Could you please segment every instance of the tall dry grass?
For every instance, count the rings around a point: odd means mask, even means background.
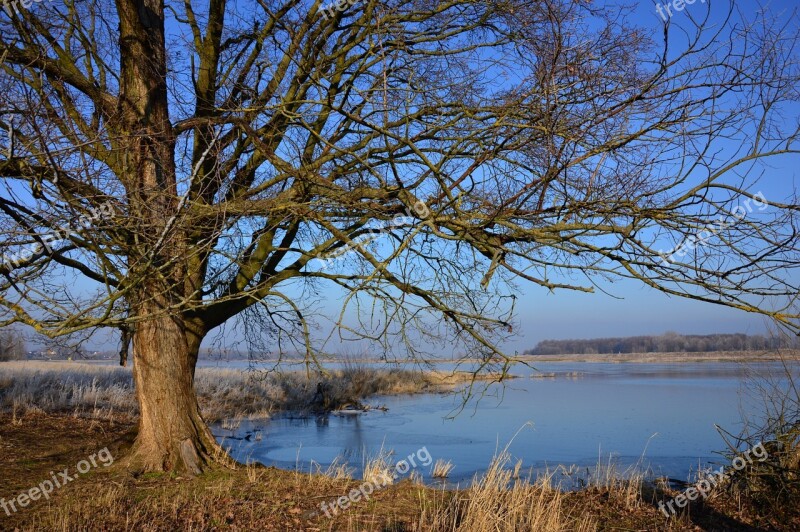
[[[371,455],[365,456],[363,466],[362,479],[366,482],[379,485],[388,485],[394,483],[394,465],[392,462],[392,451],[386,451],[382,445],[375,455]]]
[[[431,475],[433,478],[446,479],[455,467],[450,460],[437,459],[433,467]]]
[[[419,531],[488,532],[540,531],[545,532],[569,530],[574,531],[595,531],[598,525],[590,514],[583,512],[572,515],[564,503],[565,493],[552,483],[552,478],[548,475],[541,476],[534,483],[527,480],[514,480],[514,468],[509,466],[511,457],[506,450],[494,458],[486,472],[475,479],[469,489],[456,492],[450,496],[444,491],[436,491],[424,501],[418,527]]]
[[[119,414],[131,414],[137,411],[130,369],[108,366],[58,362],[13,361],[0,363],[0,410],[24,413],[34,411],[87,413],[95,416]]]
[[[322,383],[325,392],[327,409],[334,409],[350,404],[357,404],[369,397],[382,394],[414,393],[430,389],[432,385],[422,373],[393,369],[388,370],[349,366],[342,370],[325,374],[315,373],[308,375],[304,372],[266,373],[233,369],[198,368],[195,378],[195,387],[204,417],[210,422],[247,417],[265,417],[276,411],[315,408],[319,406],[313,403],[318,383]],[[58,412],[92,416],[137,415],[138,411],[132,375],[130,368],[72,362],[17,361],[0,363],[0,411],[13,411],[21,414],[32,411]]]

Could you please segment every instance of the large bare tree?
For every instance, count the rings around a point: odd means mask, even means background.
[[[216,444],[199,411],[192,383],[199,347],[210,332],[245,316],[246,336],[275,350],[298,350],[315,360],[315,303],[332,287],[345,293],[341,314],[333,318],[343,338],[365,338],[388,352],[414,357],[438,340],[488,362],[513,362],[496,346],[512,330],[517,279],[552,289],[591,291],[607,279],[632,278],[664,292],[764,314],[792,331],[798,330],[796,205],[790,186],[782,197],[760,196],[759,180],[769,158],[798,159],[797,19],[694,4],[665,24],[654,12],[651,29],[638,28],[622,13],[586,0],[501,1],[359,0],[326,5],[318,0],[85,0],[54,1],[13,8],[0,22],[0,110],[5,141],[0,158],[3,264],[0,268],[0,326],[21,322],[52,338],[106,328],[121,331],[124,358],[131,337],[136,391],[141,410],[138,436],[128,463],[134,469],[199,472],[211,464]]]

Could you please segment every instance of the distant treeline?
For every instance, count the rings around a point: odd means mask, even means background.
[[[797,338],[776,338],[757,335],[736,334],[682,335],[675,333],[668,333],[658,336],[641,336],[614,338],[559,340],[545,340],[540,342],[532,349],[525,351],[526,355],[585,354],[650,353],[685,352],[740,351],[758,351],[785,348],[799,349],[800,345]]]

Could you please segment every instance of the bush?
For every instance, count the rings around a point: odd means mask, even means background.
[[[782,375],[765,374],[753,376],[749,380],[750,387],[764,400],[764,411],[759,421],[746,424],[741,436],[726,435],[728,450],[722,453],[731,463],[742,447],[752,448],[761,443],[766,450],[768,456],[762,461],[757,461],[733,473],[730,480],[730,489],[735,496],[749,503],[757,513],[765,518],[772,518],[782,522],[790,522],[794,519],[800,519],[800,390],[797,378],[798,360],[784,359]]]

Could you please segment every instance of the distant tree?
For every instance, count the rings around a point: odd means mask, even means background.
[[[0,361],[23,360],[26,352],[24,337],[18,331],[12,328],[2,328],[0,331]]]

